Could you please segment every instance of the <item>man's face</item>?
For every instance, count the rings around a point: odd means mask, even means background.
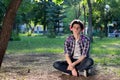
[[[79,24],[74,24],[72,28],[73,35],[74,34],[80,34],[81,30],[82,32],[81,28]]]

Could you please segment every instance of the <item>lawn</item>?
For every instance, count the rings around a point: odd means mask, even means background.
[[[101,40],[96,38],[95,40],[94,38],[94,41],[91,46],[91,50],[90,53],[91,53],[93,57],[95,62],[98,63],[100,63],[106,65],[120,65],[120,38],[104,38]]]
[[[63,36],[59,36],[55,38],[48,38],[44,36],[39,35],[38,37],[38,35],[29,37],[24,35],[20,35],[21,39],[20,41],[9,41],[8,47],[6,53],[7,54],[18,54],[19,57],[19,54],[28,54],[32,55],[41,54],[41,53],[44,54],[55,54],[55,55],[59,54],[63,54],[64,52],[64,43],[65,39],[67,36],[68,35]],[[105,38],[101,39],[97,38],[94,38],[94,42],[90,44],[92,45],[91,46],[90,53],[91,55],[94,60],[95,64],[96,65],[100,64],[103,68],[107,69],[111,69],[112,71],[112,73],[117,72],[117,73],[120,77],[120,69],[119,71],[120,63],[120,53],[119,55],[120,51],[120,38]],[[52,60],[52,55],[51,58]]]
[[[61,37],[53,38],[48,38],[44,36],[30,36],[32,37],[25,36],[21,36],[21,41],[10,41],[8,46],[7,53],[9,54],[13,53],[12,54],[16,53],[14,54],[25,53],[63,53],[63,49],[64,43],[63,45],[65,38]]]
[[[45,53],[52,53],[63,54],[64,52],[64,43],[66,36],[59,36],[55,38],[48,38],[44,36],[30,36],[32,37],[25,36],[21,36],[21,40],[19,41],[10,41],[6,52],[8,54],[24,54]],[[90,52],[92,57],[94,58],[95,62],[95,63],[108,64],[115,64],[119,65],[120,63],[120,56],[119,58],[120,54],[119,55],[120,51],[120,38],[105,38],[101,39],[97,38],[94,38],[94,42],[91,44],[91,48]]]

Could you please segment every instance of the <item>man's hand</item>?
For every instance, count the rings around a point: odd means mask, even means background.
[[[68,64],[67,70],[70,70],[71,71],[73,76],[77,76],[77,72],[75,68],[75,64],[73,63],[69,65]]]
[[[72,75],[74,76],[78,76],[76,69],[74,68],[72,71]]]
[[[73,64],[69,64],[67,70],[71,70],[72,71],[75,67],[76,66],[72,63]]]
[[[68,65],[67,70],[71,70],[71,72],[74,68],[72,65]]]

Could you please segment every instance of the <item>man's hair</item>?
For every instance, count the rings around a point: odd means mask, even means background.
[[[79,24],[82,30],[84,29],[84,25],[83,25],[82,21],[81,21],[77,19],[73,20],[70,24],[70,30],[72,28],[74,24]]]

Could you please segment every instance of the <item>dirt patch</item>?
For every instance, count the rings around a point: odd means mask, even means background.
[[[120,67],[119,66],[115,67],[117,66],[104,66],[96,65],[95,71],[97,73],[93,75],[88,77],[87,78],[83,76],[77,77],[70,76],[62,73],[62,72],[55,70],[52,65],[54,61],[59,60],[65,59],[63,55],[55,54],[8,54],[6,55],[5,55],[2,66],[0,73],[0,80],[120,80],[120,78],[116,72],[113,70],[119,70]]]

